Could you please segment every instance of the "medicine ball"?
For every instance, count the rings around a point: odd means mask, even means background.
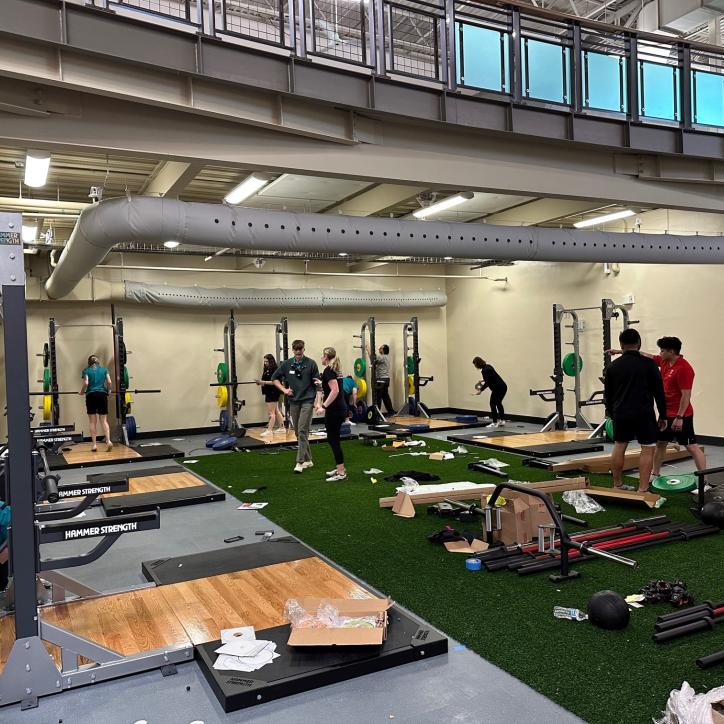
[[[724,528],[724,501],[715,499],[708,502],[702,507],[701,514],[701,519],[704,523],[721,528]]]
[[[590,622],[597,627],[608,630],[617,630],[625,628],[629,624],[630,614],[629,608],[622,596],[614,591],[604,590],[593,594],[588,604],[587,611]]]

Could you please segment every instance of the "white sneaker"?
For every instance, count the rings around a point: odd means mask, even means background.
[[[294,468],[293,471],[296,473],[301,473],[304,471],[304,467],[302,463],[297,463]]]
[[[492,428],[496,428],[498,427],[498,423],[493,422],[491,423],[486,425],[483,427],[487,429]]]
[[[274,434],[286,434],[286,428],[282,427],[280,427],[273,430]]]
[[[306,461],[302,463],[301,464],[303,469],[312,468],[314,465],[313,461],[309,460],[311,461]]]
[[[337,474],[337,472],[336,468],[326,472],[326,477],[328,478],[332,476]]]
[[[334,482],[347,480],[347,474],[345,473],[337,473],[335,470],[335,474],[333,476],[327,477],[327,482]]]
[[[506,421],[502,420],[500,420],[497,424],[498,427],[503,427],[507,425]]]
[[[111,441],[107,441],[106,446],[106,450],[107,452],[111,452],[113,449],[113,444]]]
[[[272,434],[274,433],[270,430],[266,430],[259,436],[266,437],[274,435]]]

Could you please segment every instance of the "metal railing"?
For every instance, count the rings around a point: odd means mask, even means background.
[[[402,76],[431,82],[451,93],[471,91],[496,94],[527,105],[541,105],[591,115],[613,115],[636,122],[671,125],[708,132],[724,132],[724,50],[694,42],[688,42],[592,22],[500,0],[86,0],[99,7],[133,13],[147,22],[176,21],[198,27],[198,32],[222,38],[224,34],[289,49],[297,57],[327,58],[353,67],[365,66],[378,76]]]

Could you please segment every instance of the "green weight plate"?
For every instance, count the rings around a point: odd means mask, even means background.
[[[43,352],[42,359],[43,357],[43,366],[48,367],[50,359],[50,350],[48,342],[44,343]]]
[[[614,429],[613,422],[611,418],[606,418],[605,423],[605,427],[604,427],[607,438],[611,441],[614,441]]]
[[[217,382],[221,384],[228,382],[228,365],[224,362],[220,362],[217,367],[216,378],[217,376]]]
[[[43,372],[43,392],[49,392],[51,385],[51,378],[50,369],[45,368]]]
[[[693,474],[680,474],[682,475],[660,476],[651,483],[651,488],[661,493],[685,492],[689,492],[693,490],[697,487],[697,477]]]
[[[562,361],[562,368],[565,375],[572,377],[576,375],[576,356],[573,352],[566,354]],[[580,372],[583,368],[583,359],[578,355],[578,371]]]
[[[408,374],[414,374],[415,370],[415,364],[413,356],[408,356],[406,359],[406,369]]]
[[[366,372],[366,361],[362,358],[357,358],[354,362],[354,372],[356,377],[361,378],[365,376]]]
[[[124,366],[122,372],[122,383],[124,388],[128,390],[129,384],[129,373],[127,367]]]

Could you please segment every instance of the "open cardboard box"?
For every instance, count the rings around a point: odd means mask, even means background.
[[[359,617],[373,615],[378,615],[379,626],[373,628],[299,628],[292,628],[288,642],[289,646],[368,646],[381,645],[386,637],[388,617],[386,612],[392,605],[390,598],[342,599],[304,597],[297,599],[300,606],[312,615],[316,614],[321,603],[328,603],[335,607],[341,616]]]

